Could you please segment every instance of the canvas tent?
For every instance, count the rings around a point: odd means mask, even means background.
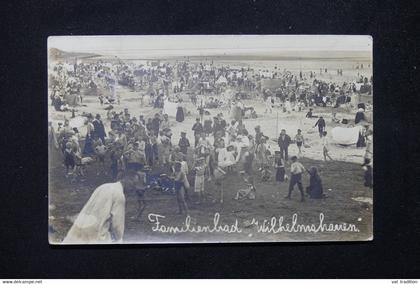
[[[331,130],[332,138],[332,142],[342,145],[351,145],[356,144],[359,138],[359,134],[362,130],[362,126],[354,126],[356,127],[351,127],[347,128],[343,127],[335,127]]]
[[[355,88],[357,92],[362,93],[370,93],[372,89],[372,85],[371,84],[359,83],[355,83]]]
[[[177,107],[178,107],[178,103],[170,102],[169,100],[165,100],[164,102],[163,113],[169,115],[167,116],[176,117]]]
[[[220,76],[216,81],[216,84],[227,84],[228,81],[227,80],[224,76]]]
[[[261,87],[264,89],[271,89],[269,90],[273,91],[281,87],[282,85],[282,80],[280,79],[265,79],[261,81]]]

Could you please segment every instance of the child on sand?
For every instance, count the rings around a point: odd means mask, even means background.
[[[66,175],[70,174],[74,169],[75,165],[75,161],[73,149],[73,145],[71,142],[67,142],[65,146],[64,157],[64,164],[66,168]]]
[[[256,190],[254,184],[254,180],[252,176],[247,176],[249,177],[245,177],[244,180],[246,184],[246,188],[238,190],[236,196],[233,198],[236,200],[241,200],[248,199],[252,200],[255,199],[256,195],[255,196]]]
[[[298,155],[301,155],[302,153],[301,148],[304,142],[304,137],[303,137],[301,129],[299,129],[298,128],[297,133],[294,140],[295,140],[296,144],[298,148]]]
[[[187,137],[186,136],[186,132],[181,132],[181,137],[179,141],[178,146],[180,147],[180,151],[184,154],[187,155],[188,149],[189,146],[190,148],[190,143]]]
[[[105,161],[106,146],[101,142],[103,141],[99,139],[97,143],[98,143],[95,148],[96,158],[97,156],[97,161],[101,164],[103,169],[105,169],[105,164],[104,159]],[[99,175],[99,172],[98,173]]]
[[[333,160],[329,154],[329,141],[327,137],[327,133],[325,130],[322,135],[323,135],[322,138],[323,151],[324,161],[326,161],[327,156],[331,161]]]
[[[179,209],[178,214],[184,214],[182,213],[188,214],[188,207],[185,199],[186,191],[185,185],[186,183],[186,177],[185,173],[181,171],[181,163],[177,162],[174,167],[174,185]]]
[[[261,181],[264,182],[268,182],[270,180],[271,176],[271,172],[269,168],[269,167],[268,163],[267,165],[264,165],[261,171]]]
[[[284,161],[283,160],[281,157],[280,151],[275,151],[275,154],[274,167],[276,170],[276,182],[282,182],[284,181],[285,173]]]
[[[75,163],[74,174],[80,176],[84,177],[84,164],[82,162],[82,158],[83,160],[82,154],[79,152],[75,152],[74,155]]]
[[[202,157],[196,161],[196,164],[194,168],[195,170],[195,183],[194,190],[198,195],[198,200],[197,204],[199,204],[202,202],[204,190],[205,175],[205,166],[204,162],[206,158]]]

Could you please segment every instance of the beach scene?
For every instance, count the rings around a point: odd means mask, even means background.
[[[373,196],[373,69],[371,40],[358,37],[329,37],[317,39],[309,35],[305,40],[298,37],[222,37],[182,36],[174,38],[156,37],[54,37],[49,39],[49,77],[48,110],[49,144],[49,239],[51,244],[74,243],[181,243],[311,241],[357,241],[372,240]],[[124,203],[121,224],[115,229],[112,214],[115,195],[94,198],[112,186],[120,190],[122,184]],[[140,181],[129,189],[133,171]]]

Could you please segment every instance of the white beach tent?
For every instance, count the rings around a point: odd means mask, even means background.
[[[224,76],[220,76],[216,81],[216,84],[227,84],[228,81],[227,80]]]
[[[332,142],[342,145],[352,145],[357,143],[359,136],[359,134],[362,130],[362,126],[356,125],[358,126],[346,128],[344,127],[335,127],[331,130],[332,138]]]

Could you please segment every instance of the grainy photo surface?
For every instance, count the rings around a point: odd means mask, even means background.
[[[367,36],[202,36],[55,36],[48,39],[48,116],[49,178],[49,240],[51,244],[175,243],[335,241],[365,241],[373,239],[373,176],[373,109],[372,38]]]

